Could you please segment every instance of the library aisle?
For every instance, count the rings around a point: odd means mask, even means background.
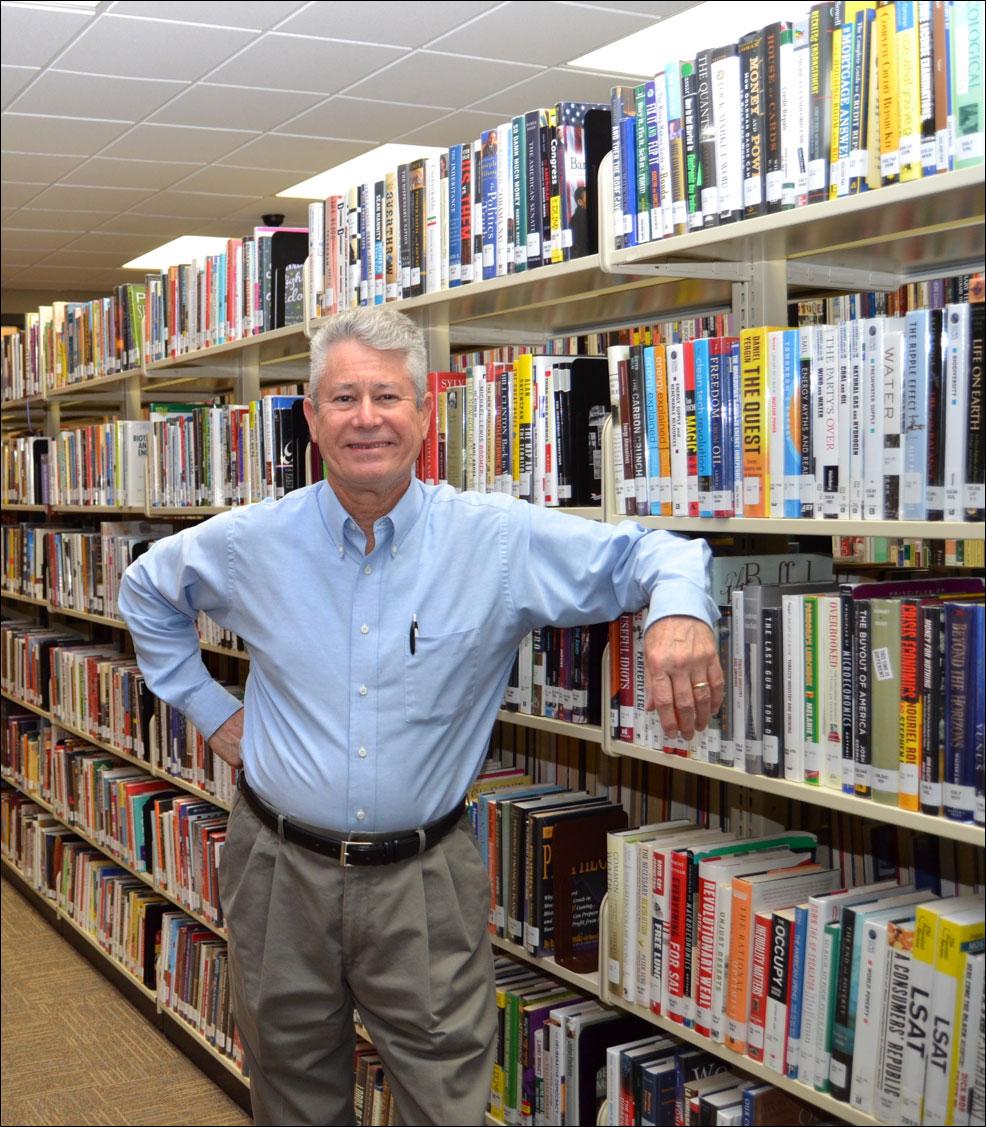
[[[4,880],[0,880],[0,936],[3,1039],[0,1051],[0,1081],[3,1093],[0,1120],[3,1125],[43,1125],[186,1124],[249,1125],[249,1116],[144,1017]],[[115,1045],[109,1054],[105,1040],[108,1031]]]

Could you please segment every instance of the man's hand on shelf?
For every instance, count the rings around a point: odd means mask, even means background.
[[[710,717],[719,711],[723,698],[723,678],[715,637],[710,627],[700,620],[690,616],[670,616],[657,620],[644,635],[646,672],[647,708],[657,709],[664,734],[670,738],[680,736],[689,739],[708,726]]]
[[[208,743],[209,748],[231,767],[238,768],[242,765],[240,745],[243,733],[243,721],[244,711],[241,707],[221,725],[213,734]]]

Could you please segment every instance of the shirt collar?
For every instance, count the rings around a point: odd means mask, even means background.
[[[416,478],[412,478],[408,488],[391,511],[380,519],[390,522],[393,533],[392,545],[398,549],[413,527],[424,506],[424,485]],[[328,482],[322,480],[320,506],[325,523],[336,549],[343,549],[346,542],[345,531],[346,521],[353,519],[340,502]]]

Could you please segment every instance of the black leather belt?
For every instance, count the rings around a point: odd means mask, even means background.
[[[268,807],[250,787],[241,770],[238,781],[239,789],[245,800],[259,820],[285,840],[337,861],[344,866],[372,866],[390,864],[414,857],[434,846],[455,827],[464,812],[460,806],[441,819],[413,831],[405,831],[389,836],[383,834],[363,835],[363,839],[349,839],[329,833],[317,833],[302,828]]]

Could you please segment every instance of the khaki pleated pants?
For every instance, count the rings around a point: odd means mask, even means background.
[[[220,871],[220,890],[229,938],[229,969],[233,1008],[250,1071],[253,1117],[257,1125],[345,1125],[353,1123],[353,1009],[355,1004],[382,1060],[404,1124],[474,1125],[483,1123],[493,1062],[496,1022],[491,950],[486,929],[490,884],[466,818],[426,854],[394,865],[347,868],[284,840],[260,822],[237,792],[229,822]]]

